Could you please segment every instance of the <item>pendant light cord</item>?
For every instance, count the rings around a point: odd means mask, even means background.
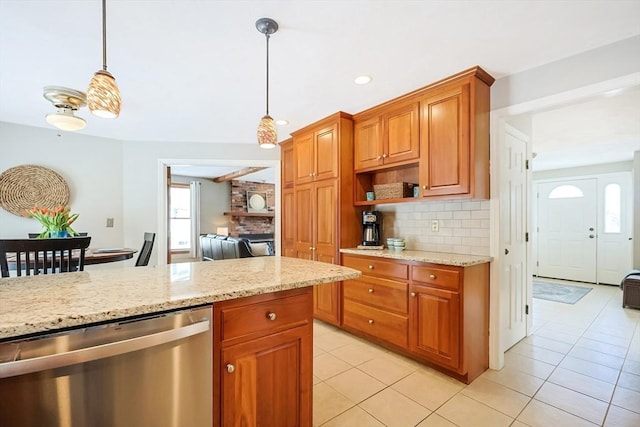
[[[103,71],[107,71],[106,45],[106,0],[102,0],[102,30],[103,64]]]
[[[269,40],[270,36],[267,32],[266,37],[266,114],[268,117],[269,113]]]

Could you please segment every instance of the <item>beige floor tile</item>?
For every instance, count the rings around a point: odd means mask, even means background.
[[[361,343],[354,343],[332,350],[330,353],[339,358],[345,361],[353,366],[357,366],[378,356],[382,356],[383,352],[384,351],[374,346]]]
[[[313,385],[315,385],[321,382],[322,382],[322,380],[316,376],[314,374],[313,376]]]
[[[464,384],[450,378],[446,378],[423,371],[416,371],[403,379],[392,385],[392,388],[415,401],[425,407],[431,410],[435,410],[464,388]]]
[[[482,378],[478,378],[468,386],[461,391],[461,394],[480,402],[509,416],[515,418],[529,402],[531,398],[497,383]]]
[[[617,369],[621,369],[625,359],[581,347],[574,347],[569,353],[568,355],[574,357],[589,361],[612,368]]]
[[[551,373],[556,367],[553,365],[530,358],[514,352],[507,352],[505,355],[505,366],[513,367],[517,370],[542,379],[547,379]]]
[[[415,427],[456,427],[456,425],[447,420],[436,413],[432,413],[432,414],[419,424]]]
[[[532,397],[543,384],[544,380],[525,373],[511,367],[505,366],[502,370],[498,371],[494,370],[488,370],[479,377],[484,378],[503,385],[516,391],[526,395]]]
[[[595,398],[609,403],[612,397],[615,385],[610,383],[599,380],[592,377],[575,372],[562,368],[557,368],[549,378],[548,381],[555,384]]]
[[[639,413],[640,413],[640,392],[639,392],[621,387],[616,387],[611,404]]]
[[[559,367],[583,374],[612,384],[616,384],[620,373],[619,369],[610,368],[606,366],[585,360],[569,356],[568,356],[560,363]]]
[[[313,329],[314,338],[315,337],[324,334],[328,332],[334,332],[339,330],[335,327],[326,323],[316,320],[314,320]]]
[[[390,385],[405,377],[410,374],[414,370],[404,365],[395,362],[387,358],[381,357],[377,357],[358,366],[358,368],[371,376],[388,385]]]
[[[379,393],[364,401],[359,406],[380,421],[386,426],[391,427],[399,427],[414,426],[430,415],[431,411],[427,409],[391,388],[387,388]]]
[[[386,385],[356,368],[352,368],[325,381],[325,383],[332,387],[355,403],[359,403],[367,398],[384,389]]]
[[[544,337],[569,344],[575,344],[580,338],[581,334],[574,334],[566,332],[560,331],[556,328],[548,325],[545,327],[541,328],[535,332],[535,336],[536,335]]]
[[[612,405],[609,410],[604,425],[606,427],[636,427],[640,426],[640,414]]]
[[[508,426],[513,422],[513,418],[509,417],[502,413],[468,397],[458,394],[451,399],[436,411],[437,414],[459,426],[464,427],[493,427]]]
[[[629,345],[629,340],[625,338],[616,337],[601,332],[595,331],[587,331],[582,337],[614,345],[625,347]]]
[[[313,374],[323,381],[342,372],[346,371],[352,368],[352,366],[342,360],[337,358],[329,353],[325,353],[313,359]]]
[[[558,365],[565,356],[563,353],[559,353],[554,351],[532,345],[525,342],[520,342],[510,349],[509,352],[513,352],[550,364],[554,365]]]
[[[533,399],[527,406],[516,420],[524,423],[529,426],[536,427],[554,427],[558,426],[567,427],[593,427],[598,425],[595,424],[540,401]]]
[[[576,347],[581,347],[596,351],[603,353],[621,358],[625,358],[627,351],[627,346],[619,346],[611,344],[605,343],[587,338],[582,338],[576,343]]]
[[[640,392],[640,376],[632,374],[633,373],[623,371],[620,375],[617,386],[622,387],[639,392]]]
[[[516,420],[516,421],[513,422],[510,427],[529,427],[528,425],[522,422]]]
[[[640,375],[640,362],[639,362],[632,360],[626,360],[623,366],[622,370],[626,372],[629,372],[636,375]]]
[[[554,351],[562,354],[566,354],[570,351],[574,344],[570,344],[535,334],[524,339],[523,342],[525,342],[536,347],[538,347]]]
[[[325,351],[329,352],[343,346],[359,342],[358,340],[351,336],[343,332],[337,332],[329,331],[331,332],[324,333],[314,338],[314,344],[318,347]]]
[[[384,427],[384,425],[358,406],[355,406],[324,424],[321,427]]]
[[[315,426],[319,426],[331,419],[344,412],[355,405],[355,403],[350,401],[347,397],[334,390],[334,389],[323,383],[319,383],[313,387],[313,423]]]
[[[314,345],[313,348],[313,357],[317,357],[318,356],[326,353],[327,352],[316,345]]]
[[[577,416],[597,424],[602,424],[608,407],[607,403],[563,387],[547,382],[540,389],[536,395],[535,399],[556,407]]]

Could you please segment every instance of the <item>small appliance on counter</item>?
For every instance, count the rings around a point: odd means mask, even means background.
[[[362,216],[362,223],[363,227],[362,234],[362,246],[381,246],[381,237],[382,219],[381,212],[377,211],[363,211]]]

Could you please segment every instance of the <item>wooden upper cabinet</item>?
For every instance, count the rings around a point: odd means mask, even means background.
[[[281,151],[281,182],[282,188],[289,188],[293,187],[294,181],[294,169],[293,146],[293,140],[289,139],[280,143]]]
[[[470,152],[469,129],[469,84],[464,84],[426,98],[421,101],[422,119],[421,138],[423,155],[421,159],[419,173],[422,197],[444,195],[467,194],[470,189]]]
[[[339,166],[338,163],[338,143],[339,139],[337,129],[337,123],[315,131],[311,131],[298,135],[294,136],[294,149],[293,154],[295,161],[295,182],[299,184],[338,177]]]
[[[383,151],[382,155],[384,164],[388,164],[402,162],[408,160],[418,159],[420,154],[419,125],[419,103],[416,102],[396,109],[382,115],[383,131]]]
[[[354,167],[356,171],[418,159],[420,154],[419,133],[419,103],[415,102],[407,105],[399,106],[393,104],[382,110],[374,117],[356,122],[354,126],[355,139],[354,144],[355,156]]]

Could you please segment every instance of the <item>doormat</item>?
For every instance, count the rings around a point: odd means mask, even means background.
[[[577,302],[594,288],[586,287],[566,285],[545,282],[533,281],[533,298],[541,299],[569,304],[574,304]]]

